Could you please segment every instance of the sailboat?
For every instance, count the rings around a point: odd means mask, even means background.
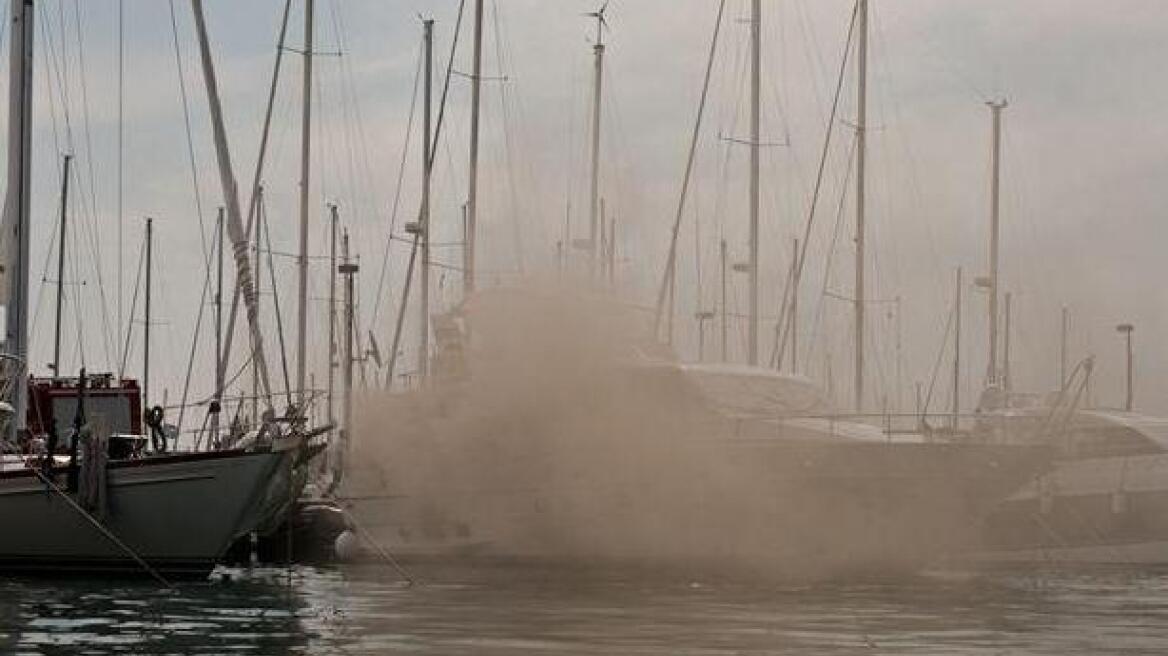
[[[28,376],[28,301],[31,151],[34,0],[22,0],[11,4],[9,100],[8,181],[2,231],[7,322],[4,352],[3,453],[0,472],[0,568],[56,572],[85,571],[150,573],[156,576],[206,576],[235,539],[254,530],[270,512],[288,478],[280,473],[289,470],[303,438],[270,425],[261,438],[244,447],[198,452],[170,452],[157,417],[147,414],[152,440],[143,435],[140,391],[135,383],[104,376],[55,377],[39,380]]]
[[[1014,492],[990,513],[977,551],[968,558],[977,563],[1032,563],[1093,565],[1168,564],[1168,426],[1168,419],[1122,409],[1082,408],[1073,397],[1089,373],[1074,377],[1060,392],[1041,394],[988,390],[983,396],[975,433],[1005,444],[1046,445],[1057,453],[1052,468]]]
[[[1059,388],[1047,394],[1014,390],[1010,375],[1009,346],[1009,294],[1007,298],[1003,354],[999,355],[998,278],[999,182],[1003,101],[989,104],[993,117],[991,201],[988,291],[989,356],[986,385],[979,398],[971,436],[975,439],[999,444],[1045,446],[1055,453],[1052,467],[1011,494],[987,516],[984,533],[966,560],[984,564],[1026,563],[1096,565],[1168,564],[1168,419],[1133,412],[1130,378],[1126,403],[1122,409],[1084,407],[1094,366],[1093,356],[1082,360],[1067,373],[1066,350],[1067,315],[1064,308]],[[1131,324],[1122,324],[1117,329],[1130,334]],[[1129,343],[1129,376],[1132,356]]]

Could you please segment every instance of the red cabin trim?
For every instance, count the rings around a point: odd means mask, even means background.
[[[75,377],[59,377],[47,378],[29,377],[29,400],[26,422],[31,435],[47,435],[49,428],[48,421],[52,416],[53,399],[64,398],[77,398],[79,379]],[[87,399],[96,398],[123,397],[128,400],[130,411],[130,433],[139,435],[143,434],[141,410],[141,391],[136,379],[118,379],[112,374],[87,375],[85,395]],[[62,436],[70,426],[58,426],[58,431]]]

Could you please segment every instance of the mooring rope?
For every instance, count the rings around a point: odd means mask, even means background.
[[[163,586],[172,590],[176,587],[165,578],[130,547],[118,537],[97,518],[83,508],[51,479],[26,459],[24,464],[31,471],[51,490],[63,498],[67,504],[84,518],[107,539],[133,559],[140,567]],[[13,452],[23,458],[25,454]]]
[[[415,582],[413,578],[388,551],[372,538],[368,531],[363,528],[352,513],[339,504],[338,506],[346,518],[351,524],[355,530],[357,534],[373,548],[383,560],[387,562],[403,579],[407,586],[412,586]]]

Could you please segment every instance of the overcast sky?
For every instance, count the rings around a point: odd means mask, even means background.
[[[964,405],[971,405],[985,372],[985,299],[969,283],[987,267],[990,99],[1008,97],[1003,147],[1002,284],[1015,295],[1011,351],[1017,387],[1046,391],[1057,379],[1060,307],[1071,309],[1071,359],[1098,355],[1095,399],[1106,406],[1121,403],[1122,345],[1114,324],[1136,324],[1138,406],[1167,412],[1168,352],[1158,337],[1168,325],[1163,288],[1168,131],[1161,111],[1168,97],[1158,65],[1168,60],[1168,4],[1151,0],[1106,3],[1062,0],[872,0],[869,178],[869,297],[902,300],[899,386],[896,320],[877,304],[869,325],[871,390],[909,410],[915,381],[928,386],[952,306],[954,270],[964,267]],[[122,331],[117,331],[118,6],[115,1],[41,0],[38,7],[34,180],[34,366],[50,358],[54,286],[40,283],[54,247],[61,152],[77,154],[67,293],[82,300],[67,304],[66,372],[80,365],[79,330],[90,369],[117,369],[134,295],[143,217],[156,217],[157,260],[155,372],[173,404],[180,393],[205,274],[204,250],[217,205],[222,204],[189,3],[173,2],[202,214],[196,208],[169,2],[124,0]],[[559,239],[583,236],[586,224],[586,131],[594,25],[584,15],[595,3],[572,0],[486,0],[481,221],[481,275],[487,283],[512,280],[521,260],[529,272],[551,268]],[[360,317],[387,350],[408,246],[394,243],[380,302],[377,293],[413,92],[423,14],[436,19],[436,98],[454,29],[457,0],[317,1],[311,252],[328,254],[327,203],[336,203],[362,265]],[[608,10],[602,178],[606,207],[618,218],[618,273],[631,300],[650,305],[663,262],[717,7],[715,0],[612,0]],[[764,0],[763,315],[776,314],[795,237],[801,235],[852,9],[852,0]],[[682,355],[697,356],[695,310],[717,307],[718,237],[726,238],[733,261],[745,258],[747,149],[726,139],[746,137],[748,1],[728,0],[681,241],[677,330]],[[848,403],[852,335],[846,305],[820,293],[851,295],[854,196],[844,194],[855,119],[855,77],[849,64],[801,293],[800,354],[806,371]],[[283,1],[205,2],[238,179],[243,190],[251,181]],[[294,0],[265,181],[274,250],[296,251],[303,2]],[[458,74],[453,79],[434,185],[435,242],[458,241],[466,184],[469,84]],[[313,371],[322,382],[328,264],[312,260]],[[397,230],[418,211],[418,124],[414,128],[397,215]],[[295,339],[293,261],[276,256],[286,339]],[[209,324],[204,324],[192,399],[210,389]],[[440,266],[433,274],[441,307],[457,301],[458,273]],[[127,373],[141,369],[141,304],[139,299]],[[745,310],[745,280],[731,279],[731,311]],[[742,358],[744,325],[732,322],[732,356]],[[279,373],[275,324],[266,332],[274,376]],[[470,70],[468,39],[454,58],[457,72]],[[437,249],[439,264],[458,264],[456,247]],[[933,405],[949,401],[939,382]],[[706,354],[717,350],[711,329]]]

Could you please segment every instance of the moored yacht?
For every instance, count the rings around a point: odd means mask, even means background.
[[[989,390],[983,395],[978,433],[986,439],[1008,444],[1047,444],[1056,451],[1054,466],[1013,493],[990,514],[976,560],[984,562],[1040,562],[1058,564],[1168,564],[1168,419],[1120,410],[1071,408],[1051,428],[1043,429],[1057,413],[1061,394],[1040,395]]]
[[[176,453],[163,424],[163,410],[156,406],[147,411],[137,384],[111,376],[60,378],[60,360],[55,356],[53,379],[29,377],[29,317],[31,130],[33,120],[34,0],[11,2],[9,20],[10,33],[7,189],[0,232],[0,289],[6,322],[0,381],[0,568],[56,572],[87,570],[206,576],[234,539],[255,529],[273,509],[270,491],[289,485],[281,475],[301,453],[302,435],[267,421],[247,447]],[[61,325],[58,299],[58,346]]]
[[[206,576],[234,540],[256,528],[270,511],[266,490],[282,481],[281,472],[298,452],[296,439],[271,440],[245,448],[205,451],[169,452],[163,435],[144,436],[138,416],[139,390],[134,380],[118,381],[109,375],[95,377],[93,389],[88,389],[86,378],[33,379],[29,385],[29,419],[22,448],[7,444],[0,473],[0,517],[7,529],[0,533],[0,569],[59,572],[75,570],[143,573],[143,563],[167,576]],[[60,426],[73,423],[72,433]],[[56,433],[66,434],[58,444]],[[154,441],[154,451],[145,445]]]
[[[733,570],[784,579],[897,574],[919,570],[977,538],[981,520],[1002,499],[1042,470],[1048,458],[1044,447],[946,442],[902,437],[838,414],[809,380],[754,367],[678,364],[659,345],[639,343],[623,351],[566,355],[546,349],[532,333],[524,333],[538,363],[529,374],[504,355],[508,347],[493,342],[525,312],[499,309],[470,320],[476,331],[455,350],[469,362],[435,369],[463,372],[458,379],[399,394],[379,404],[394,420],[356,429],[361,462],[354,465],[341,495],[358,523],[393,555],[418,562],[522,561],[565,564],[622,563],[668,568]],[[535,315],[549,318],[548,332],[604,310],[568,310],[559,304]],[[490,292],[503,309],[508,306],[507,292]]]

